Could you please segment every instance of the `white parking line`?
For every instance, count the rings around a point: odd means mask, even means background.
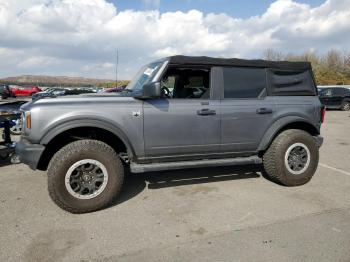
[[[319,165],[325,168],[332,169],[330,170],[336,171],[345,175],[350,176],[350,172],[345,171],[341,169],[336,168],[322,163],[319,163]]]

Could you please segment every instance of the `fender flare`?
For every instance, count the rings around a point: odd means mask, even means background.
[[[42,139],[41,139],[39,144],[46,145],[53,139],[58,135],[62,133],[71,129],[82,127],[92,127],[96,128],[103,129],[112,133],[116,136],[123,142],[126,147],[128,152],[130,152],[131,156],[135,156],[135,152],[133,147],[125,132],[118,126],[109,122],[107,119],[102,120],[93,118],[83,117],[79,117],[81,118],[77,118],[64,121],[65,120],[58,122],[55,126],[50,128],[44,135]]]
[[[316,126],[306,119],[302,117],[298,116],[285,116],[281,118],[280,118],[273,123],[265,133],[259,144],[258,149],[258,151],[261,151],[266,150],[271,143],[275,137],[280,131],[282,129],[289,124],[295,123],[298,122],[303,122],[306,124],[311,125],[315,130],[319,130]]]

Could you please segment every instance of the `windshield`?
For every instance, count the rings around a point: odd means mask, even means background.
[[[144,84],[148,83],[154,76],[159,70],[163,62],[156,62],[147,65],[141,68],[140,70],[129,84],[128,83],[127,89],[130,90],[136,91],[137,90],[141,90]]]

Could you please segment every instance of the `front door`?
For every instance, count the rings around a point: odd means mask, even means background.
[[[219,152],[220,144],[220,125],[219,102],[205,100],[201,101],[196,99],[157,99],[144,102],[144,136],[146,157],[169,156],[182,156],[198,154],[205,154]]]
[[[218,153],[220,149],[220,101],[210,99],[210,90],[209,81],[210,69],[173,68],[169,67],[162,80],[163,98],[147,100],[144,103],[144,133],[145,153],[147,158],[160,157],[170,160],[173,157],[200,156],[206,156],[212,153]]]

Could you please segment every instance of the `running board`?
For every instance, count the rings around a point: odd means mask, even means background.
[[[252,156],[248,157],[227,158],[223,159],[209,159],[189,161],[167,162],[156,163],[144,164],[130,163],[130,169],[132,173],[140,173],[156,171],[172,170],[183,169],[195,168],[208,167],[227,166],[238,165],[257,164],[261,164],[262,160],[257,156]]]

